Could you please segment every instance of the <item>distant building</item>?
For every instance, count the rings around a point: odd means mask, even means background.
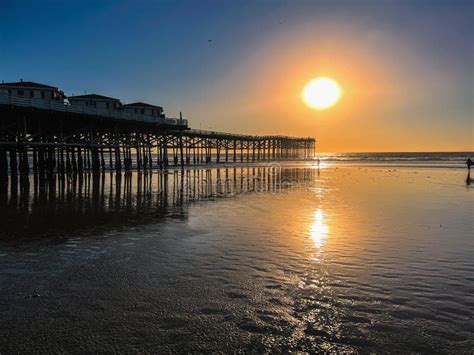
[[[0,83],[0,94],[7,94],[21,97],[30,98],[35,98],[51,100],[60,101],[62,102],[64,99],[64,93],[56,87],[29,81],[25,81],[21,80],[20,82]]]
[[[126,104],[122,105],[122,110],[129,113],[134,114],[138,114],[151,116],[158,117],[165,117],[162,107],[149,104],[141,102],[136,102],[134,103]]]
[[[120,108],[122,104],[119,99],[109,97],[95,94],[89,94],[85,95],[71,96],[67,98],[71,105],[77,105],[91,107],[99,109],[107,109],[116,110]]]

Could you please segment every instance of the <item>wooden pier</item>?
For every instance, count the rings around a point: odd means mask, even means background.
[[[315,138],[296,138],[284,136],[261,136],[245,135],[189,129],[186,120],[165,118],[154,120],[139,116],[127,116],[118,111],[104,110],[79,109],[50,101],[38,99],[17,98],[0,94],[0,180],[4,181],[8,179],[8,174],[15,176],[28,176],[30,172],[41,175],[58,173],[63,174],[81,173],[85,171],[97,172],[112,169],[118,172],[134,169],[143,170],[176,166],[215,164],[226,162],[257,162],[275,160],[313,158],[315,148]]]

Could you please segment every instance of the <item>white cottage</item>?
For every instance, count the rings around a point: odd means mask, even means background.
[[[122,105],[121,109],[125,112],[133,114],[138,114],[151,116],[160,118],[164,118],[165,116],[163,112],[163,108],[162,107],[149,104],[141,102],[137,102],[133,103],[127,104]]]
[[[21,80],[20,82],[12,82],[6,83],[2,82],[0,85],[0,94],[5,94],[27,98],[35,98],[51,100],[63,102],[65,97],[63,92],[56,87],[29,81],[25,81]]]
[[[85,106],[100,109],[108,109],[115,110],[119,109],[122,105],[119,99],[109,97],[95,94],[88,94],[86,95],[71,96],[67,98],[71,105]]]

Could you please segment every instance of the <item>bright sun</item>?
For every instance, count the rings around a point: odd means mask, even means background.
[[[340,99],[341,95],[341,90],[337,82],[330,78],[326,77],[319,77],[314,79],[307,83],[302,92],[302,97],[305,103],[310,107],[319,110],[323,110],[328,108],[332,106]]]

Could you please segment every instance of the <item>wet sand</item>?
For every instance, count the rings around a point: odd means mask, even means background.
[[[474,267],[473,186],[466,185],[464,170],[398,167],[350,167],[300,168],[237,168],[188,171],[184,177],[177,171],[163,176],[156,172],[148,178],[133,175],[130,183],[107,174],[103,181],[91,178],[72,194],[70,187],[55,187],[54,193],[34,193],[32,184],[28,197],[7,195],[1,198],[2,228],[0,243],[0,335],[0,352],[174,352],[247,351],[268,352],[342,350],[370,352],[470,352],[474,347]]]

